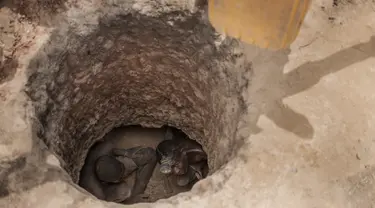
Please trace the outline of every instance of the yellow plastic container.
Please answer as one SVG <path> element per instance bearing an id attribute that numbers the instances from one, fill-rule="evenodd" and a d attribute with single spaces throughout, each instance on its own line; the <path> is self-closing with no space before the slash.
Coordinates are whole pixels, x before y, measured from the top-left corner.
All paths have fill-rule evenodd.
<path id="1" fill-rule="evenodd" d="M 279 49 L 288 47 L 295 39 L 298 34 L 301 25 L 308 10 L 311 0 L 209 0 L 209 18 L 211 23 L 218 32 L 237 38 L 245 42 L 256 45 L 263 48 Z"/>

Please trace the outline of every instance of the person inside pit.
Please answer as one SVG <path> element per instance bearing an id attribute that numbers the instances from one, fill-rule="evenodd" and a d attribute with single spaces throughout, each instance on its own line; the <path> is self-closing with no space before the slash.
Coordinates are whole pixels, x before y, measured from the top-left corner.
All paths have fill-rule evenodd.
<path id="1" fill-rule="evenodd" d="M 155 150 L 149 147 L 140 147 L 142 146 L 126 149 L 121 149 L 115 148 L 111 142 L 107 141 L 103 141 L 95 144 L 90 150 L 88 154 L 84 165 L 81 172 L 79 185 L 99 199 L 112 202 L 123 203 L 143 193 L 147 186 L 153 173 L 155 167 L 157 163 L 157 158 Z"/>
<path id="2" fill-rule="evenodd" d="M 201 145 L 195 141 L 188 138 L 181 130 L 173 129 L 168 126 L 166 133 L 165 140 L 158 144 L 156 150 L 160 167 L 159 171 L 163 174 L 176 176 L 176 181 L 177 185 L 182 187 L 193 183 L 194 182 L 206 177 L 208 173 L 207 156 L 203 149 Z"/>

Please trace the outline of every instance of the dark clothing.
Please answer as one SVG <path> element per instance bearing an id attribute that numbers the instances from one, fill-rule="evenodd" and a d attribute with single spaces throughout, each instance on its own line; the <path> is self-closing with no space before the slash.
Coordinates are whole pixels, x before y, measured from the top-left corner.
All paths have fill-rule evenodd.
<path id="1" fill-rule="evenodd" d="M 135 167 L 131 168 L 127 165 L 125 165 L 115 157 L 111 155 L 105 155 L 98 158 L 95 163 L 95 172 L 98 179 L 103 182 L 112 183 L 117 183 L 121 181 L 125 176 L 126 171 L 130 169 L 135 170 Z"/>
<path id="2" fill-rule="evenodd" d="M 152 148 L 138 147 L 127 149 L 120 149 L 114 148 L 114 145 L 110 142 L 99 142 L 90 149 L 81 172 L 79 185 L 98 198 L 98 199 L 115 202 L 122 202 L 131 197 L 135 196 L 144 192 L 151 177 L 157 161 L 155 152 Z M 122 179 L 124 179 L 117 182 L 108 182 L 109 178 L 106 182 L 101 181 L 97 176 L 97 170 L 112 171 L 118 171 L 116 170 L 107 170 L 104 168 L 98 169 L 96 162 L 101 156 L 110 156 L 121 162 L 125 167 L 124 175 Z M 130 185 L 124 181 L 131 174 L 135 171 L 136 175 L 134 185 Z M 111 174 L 111 173 L 106 176 L 113 176 L 117 174 Z"/>
<path id="3" fill-rule="evenodd" d="M 156 154 L 155 150 L 151 148 L 135 147 L 134 148 L 126 149 L 115 149 L 113 150 L 113 154 L 117 156 L 124 156 L 132 159 L 137 166 L 135 183 L 132 192 L 132 196 L 134 196 L 143 193 L 146 188 L 149 181 L 152 175 L 157 162 Z"/>
<path id="4" fill-rule="evenodd" d="M 207 155 L 203 150 L 200 144 L 192 140 L 183 138 L 181 139 L 165 140 L 160 143 L 157 147 L 157 152 L 159 160 L 163 157 L 167 157 L 171 158 L 174 162 L 173 166 L 174 172 L 178 175 L 186 173 L 188 168 L 188 165 L 198 163 L 207 160 Z"/>
<path id="5" fill-rule="evenodd" d="M 158 160 L 162 163 L 160 167 L 170 166 L 172 174 L 177 175 L 179 179 L 178 185 L 184 186 L 193 181 L 197 179 L 200 179 L 206 176 L 205 166 L 207 166 L 207 155 L 202 148 L 200 144 L 195 141 L 190 139 L 181 131 L 177 130 L 172 132 L 173 134 L 172 139 L 167 139 L 163 141 L 157 146 L 157 150 Z"/>

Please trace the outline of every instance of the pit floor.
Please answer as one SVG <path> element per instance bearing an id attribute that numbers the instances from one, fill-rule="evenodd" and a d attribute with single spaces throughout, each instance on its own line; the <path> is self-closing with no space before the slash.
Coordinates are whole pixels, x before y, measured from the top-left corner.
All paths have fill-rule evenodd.
<path id="1" fill-rule="evenodd" d="M 151 147 L 155 149 L 158 144 L 164 139 L 165 130 L 156 128 L 143 128 L 139 126 L 130 126 L 128 127 L 123 127 L 117 128 L 113 130 L 104 137 L 105 140 L 111 140 L 119 148 L 129 148 L 137 146 L 146 146 Z M 131 201 L 127 201 L 126 204 L 136 203 L 143 202 L 153 202 L 159 199 L 171 197 L 172 196 L 185 191 L 189 191 L 192 187 L 179 187 L 174 184 L 174 178 L 163 176 L 159 171 L 159 164 L 156 165 L 153 175 L 144 193 L 135 198 Z"/>

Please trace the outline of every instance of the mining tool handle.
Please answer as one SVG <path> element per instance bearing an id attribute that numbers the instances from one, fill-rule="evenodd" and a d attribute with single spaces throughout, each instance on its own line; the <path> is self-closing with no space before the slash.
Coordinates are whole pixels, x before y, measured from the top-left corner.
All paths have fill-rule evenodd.
<path id="1" fill-rule="evenodd" d="M 300 29 L 302 23 L 312 0 L 208 0 L 209 19 L 214 28 L 220 33 L 237 38 L 244 42 L 256 45 L 262 48 L 277 49 L 287 48 L 296 38 Z"/>

